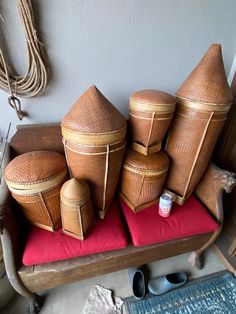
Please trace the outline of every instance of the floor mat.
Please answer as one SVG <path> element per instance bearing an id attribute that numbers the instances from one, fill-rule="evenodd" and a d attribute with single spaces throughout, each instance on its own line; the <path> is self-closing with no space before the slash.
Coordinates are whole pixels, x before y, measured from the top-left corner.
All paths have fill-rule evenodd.
<path id="1" fill-rule="evenodd" d="M 148 295 L 141 301 L 137 300 L 133 297 L 126 298 L 125 301 L 126 311 L 131 314 L 152 314 L 156 313 L 181 314 L 231 314 L 236 313 L 236 279 L 234 275 L 228 272 L 224 271 L 219 273 L 211 275 L 190 281 L 184 286 L 161 296 Z"/>

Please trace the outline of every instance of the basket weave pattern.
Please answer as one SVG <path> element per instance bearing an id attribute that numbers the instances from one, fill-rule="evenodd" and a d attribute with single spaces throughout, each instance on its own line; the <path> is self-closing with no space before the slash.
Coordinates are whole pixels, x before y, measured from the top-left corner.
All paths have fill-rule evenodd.
<path id="1" fill-rule="evenodd" d="M 66 161 L 64 157 L 60 153 L 39 151 L 24 154 L 17 157 L 9 163 L 5 170 L 4 176 L 7 184 L 13 196 L 19 204 L 26 218 L 33 224 L 47 230 L 54 231 L 58 229 L 61 225 L 60 204 L 60 190 L 62 185 L 68 176 Z"/>
<path id="2" fill-rule="evenodd" d="M 162 152 L 157 153 L 147 156 L 145 156 L 131 149 L 129 149 L 126 156 L 123 167 L 121 179 L 120 190 L 120 196 L 129 206 L 134 212 L 137 212 L 148 207 L 152 204 L 157 203 L 158 199 L 161 194 L 166 178 L 168 170 L 169 164 L 169 160 L 166 154 Z"/>
<path id="3" fill-rule="evenodd" d="M 64 183 L 60 193 L 61 201 L 61 208 L 62 224 L 63 232 L 77 239 L 84 240 L 85 236 L 94 224 L 95 220 L 94 217 L 94 213 L 90 196 L 89 186 L 85 181 L 73 179 L 71 179 Z"/>
<path id="4" fill-rule="evenodd" d="M 160 91 L 152 90 L 145 90 L 134 93 L 130 98 L 129 111 L 129 117 L 131 134 L 132 140 L 134 143 L 133 148 L 143 154 L 148 155 L 152 153 L 160 151 L 161 147 L 161 143 L 168 129 L 174 114 L 175 106 L 175 99 L 170 95 L 166 93 Z M 147 149 L 144 150 L 142 146 Z"/>
<path id="5" fill-rule="evenodd" d="M 94 206 L 100 210 L 98 211 L 100 218 L 104 218 L 107 209 L 114 195 L 117 185 L 122 161 L 126 144 L 125 140 L 126 132 L 126 120 L 112 104 L 98 91 L 96 87 L 92 86 L 80 97 L 62 121 L 62 131 L 66 157 L 70 172 L 72 177 L 85 180 L 89 184 L 91 191 L 91 196 Z"/>
<path id="6" fill-rule="evenodd" d="M 196 67 L 177 91 L 176 95 L 190 100 L 194 100 L 198 102 L 206 102 L 216 104 L 227 104 L 232 103 L 233 98 L 232 93 L 228 85 L 226 76 L 224 68 L 221 46 L 218 44 L 213 44 L 204 56 Z"/>
<path id="7" fill-rule="evenodd" d="M 176 93 L 178 101 L 177 110 L 174 122 L 169 132 L 165 150 L 172 160 L 171 166 L 166 185 L 166 190 L 172 193 L 177 203 L 182 204 L 190 196 L 206 169 L 209 162 L 218 137 L 222 129 L 232 102 L 232 94 L 228 85 L 224 69 L 220 45 L 212 45 L 200 62 Z"/>

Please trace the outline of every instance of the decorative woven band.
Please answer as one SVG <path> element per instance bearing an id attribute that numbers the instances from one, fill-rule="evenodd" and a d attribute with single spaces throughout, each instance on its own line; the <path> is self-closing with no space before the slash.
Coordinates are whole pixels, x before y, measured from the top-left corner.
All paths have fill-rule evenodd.
<path id="1" fill-rule="evenodd" d="M 77 154 L 91 156 L 102 155 L 106 155 L 107 153 L 107 151 L 99 152 L 83 152 L 78 149 L 73 149 L 67 145 L 65 141 L 63 141 L 64 147 L 65 148 L 66 148 L 71 151 Z M 124 145 L 121 146 L 113 149 L 110 149 L 110 153 L 112 153 L 120 150 L 124 148 L 125 148 L 126 144 L 126 143 L 125 141 Z M 105 148 L 107 146 L 106 144 Z M 65 152 L 66 154 L 66 149 Z"/>
<path id="2" fill-rule="evenodd" d="M 6 182 L 10 191 L 14 193 L 14 194 L 27 196 L 35 194 L 44 192 L 54 187 L 63 182 L 63 179 L 65 179 L 67 175 L 67 170 L 65 170 L 56 176 L 46 179 L 48 180 L 43 181 L 28 183 L 24 183 L 22 184 L 10 181 L 6 179 Z"/>
<path id="3" fill-rule="evenodd" d="M 167 172 L 168 168 L 163 169 L 159 170 L 151 170 L 136 168 L 133 167 L 128 165 L 125 163 L 123 166 L 123 168 L 135 174 L 136 174 L 146 177 L 157 176 L 163 174 Z"/>
<path id="4" fill-rule="evenodd" d="M 124 140 L 124 139 L 126 135 L 126 127 L 123 128 L 119 130 L 113 132 L 99 133 L 93 133 L 87 134 L 89 133 L 83 133 L 65 128 L 62 125 L 62 134 L 64 138 L 65 139 L 75 144 L 94 145 L 106 145 L 115 143 Z"/>
<path id="5" fill-rule="evenodd" d="M 129 108 L 133 110 L 144 112 L 157 112 L 155 113 L 162 112 L 171 112 L 175 110 L 175 103 L 163 104 L 159 104 L 149 103 L 138 101 L 131 99 L 130 100 Z"/>
<path id="6" fill-rule="evenodd" d="M 136 142 L 133 142 L 132 145 L 133 149 L 142 154 L 147 156 L 148 155 L 152 154 L 156 152 L 159 152 L 161 149 L 161 145 L 163 144 L 159 143 L 158 144 L 151 146 L 147 147 L 143 145 Z"/>
<path id="7" fill-rule="evenodd" d="M 88 201 L 88 197 L 85 197 L 79 200 L 69 200 L 65 198 L 61 195 L 60 194 L 61 203 L 65 204 L 63 205 L 68 205 L 68 206 L 77 208 L 80 207 L 84 206 Z"/>
<path id="8" fill-rule="evenodd" d="M 156 117 L 154 119 L 151 117 L 144 117 L 136 115 L 135 115 L 130 112 L 129 115 L 130 116 L 138 119 L 145 120 L 150 120 L 148 121 L 152 120 L 157 121 L 168 120 L 172 119 L 173 115 L 173 114 L 169 116 L 164 118 Z M 174 111 L 173 112 L 174 114 Z"/>
<path id="9" fill-rule="evenodd" d="M 228 112 L 231 106 L 231 104 L 216 104 L 204 102 L 197 102 L 177 96 L 178 103 L 180 107 L 186 107 L 199 110 L 205 111 L 209 111 Z"/>

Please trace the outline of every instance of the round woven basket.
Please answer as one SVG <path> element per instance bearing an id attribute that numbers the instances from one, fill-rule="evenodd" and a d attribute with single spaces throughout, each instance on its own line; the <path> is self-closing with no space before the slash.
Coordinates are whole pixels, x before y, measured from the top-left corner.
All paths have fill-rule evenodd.
<path id="1" fill-rule="evenodd" d="M 156 90 L 143 90 L 134 93 L 130 98 L 129 111 L 129 116 L 131 135 L 133 142 L 133 148 L 142 154 L 147 155 L 160 151 L 161 147 L 161 143 L 168 129 L 174 114 L 176 101 L 174 97 L 167 93 Z"/>
<path id="2" fill-rule="evenodd" d="M 62 185 L 68 178 L 68 170 L 64 156 L 56 152 L 42 151 L 36 151 L 20 155 L 11 161 L 7 166 L 4 173 L 5 180 L 12 195 L 19 204 L 26 218 L 33 224 L 44 229 L 51 231 L 55 231 L 61 226 L 60 203 L 60 189 Z"/>
<path id="3" fill-rule="evenodd" d="M 160 152 L 145 156 L 136 151 L 130 148 L 127 152 L 123 166 L 121 179 L 120 190 L 120 196 L 128 205 L 135 213 L 146 208 L 153 204 L 157 203 L 162 191 L 164 185 L 168 170 L 169 164 L 169 158 L 164 152 Z"/>

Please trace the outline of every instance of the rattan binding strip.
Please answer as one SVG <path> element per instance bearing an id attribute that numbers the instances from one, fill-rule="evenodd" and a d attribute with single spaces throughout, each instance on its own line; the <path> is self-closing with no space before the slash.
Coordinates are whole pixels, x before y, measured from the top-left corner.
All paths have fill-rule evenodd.
<path id="1" fill-rule="evenodd" d="M 143 120 L 152 120 L 152 117 L 143 117 L 135 115 L 131 113 L 129 113 L 129 115 L 135 118 Z M 159 118 L 161 117 L 155 117 L 153 120 L 155 121 L 168 120 L 172 119 L 173 115 L 169 116 L 171 117 Z"/>
<path id="2" fill-rule="evenodd" d="M 64 147 L 73 152 L 77 154 L 91 156 L 102 155 L 106 155 L 107 153 L 106 151 L 102 152 L 82 152 L 78 150 L 70 148 L 66 143 L 66 141 L 63 141 Z M 125 144 L 115 149 L 110 149 L 110 153 L 112 153 L 120 150 L 124 148 L 125 148 L 126 144 L 125 142 Z M 106 148 L 107 146 L 108 145 L 104 146 Z M 93 147 L 95 146 L 90 146 Z"/>
<path id="3" fill-rule="evenodd" d="M 130 101 L 129 108 L 132 110 L 144 112 L 156 112 L 156 113 L 160 112 L 164 112 L 168 113 L 169 112 L 173 112 L 175 109 L 175 103 L 161 104 L 156 104 L 143 102 L 137 101 L 131 99 Z"/>
<path id="4" fill-rule="evenodd" d="M 174 202 L 175 202 L 180 205 L 183 205 L 185 201 L 185 197 L 183 197 L 167 189 L 164 189 L 163 192 L 164 195 L 166 193 L 171 195 L 173 203 Z"/>
<path id="5" fill-rule="evenodd" d="M 102 133 L 81 133 L 77 131 L 67 129 L 62 126 L 62 132 L 63 138 L 75 144 L 94 145 L 92 146 L 101 145 L 107 145 L 122 141 L 125 138 L 126 134 L 126 127 L 123 128 L 119 130 L 110 132 Z"/>
<path id="6" fill-rule="evenodd" d="M 231 103 L 229 104 L 216 104 L 204 102 L 197 102 L 177 96 L 176 96 L 178 103 L 179 108 L 183 107 L 184 109 L 185 107 L 203 111 L 214 111 L 225 112 L 229 111 L 230 107 L 231 107 Z"/>
<path id="7" fill-rule="evenodd" d="M 195 166 L 199 157 L 201 150 L 203 146 L 204 140 L 205 140 L 208 129 L 213 116 L 214 112 L 211 112 L 208 119 L 202 136 L 193 162 L 189 175 L 188 179 L 186 183 L 185 189 L 183 195 L 183 197 L 186 197 L 187 192 L 189 185 L 191 179 L 195 168 Z"/>
<path id="8" fill-rule="evenodd" d="M 151 123 L 149 131 L 148 140 L 147 146 L 149 146 L 150 141 L 153 129 L 153 125 L 155 117 L 155 114 L 157 113 L 153 112 L 152 111 L 152 116 Z"/>
<path id="9" fill-rule="evenodd" d="M 145 146 L 139 143 L 135 142 L 132 143 L 132 148 L 136 151 L 142 154 L 148 156 L 146 155 L 150 155 L 156 152 L 159 152 L 161 149 L 162 143 L 158 143 L 151 146 Z"/>
<path id="10" fill-rule="evenodd" d="M 125 169 L 135 174 L 140 175 L 145 177 L 149 177 L 156 176 L 163 174 L 167 172 L 168 168 L 163 169 L 159 170 L 149 170 L 145 169 L 135 168 L 126 164 L 123 165 L 124 169 Z"/>
<path id="11" fill-rule="evenodd" d="M 65 177 L 66 179 L 67 174 L 67 170 L 63 170 L 63 172 L 62 172 L 56 176 L 43 180 L 45 181 L 26 183 L 18 183 L 10 181 L 6 179 L 5 179 L 10 191 L 18 195 L 23 195 L 27 196 L 35 194 L 44 192 L 56 186 L 62 182 Z"/>
<path id="12" fill-rule="evenodd" d="M 106 158 L 105 170 L 104 181 L 103 198 L 103 208 L 101 209 L 105 210 L 106 206 L 106 199 L 107 185 L 109 170 L 109 161 L 110 147 L 111 146 L 107 145 Z"/>

